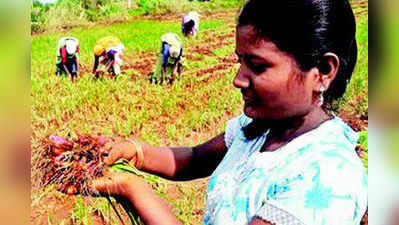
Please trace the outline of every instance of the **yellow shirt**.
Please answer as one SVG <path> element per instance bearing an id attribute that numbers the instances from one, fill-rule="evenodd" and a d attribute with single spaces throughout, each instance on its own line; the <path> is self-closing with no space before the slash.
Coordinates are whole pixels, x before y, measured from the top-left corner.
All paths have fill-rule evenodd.
<path id="1" fill-rule="evenodd" d="M 109 47 L 114 46 L 121 44 L 121 42 L 117 37 L 113 36 L 107 36 L 98 40 L 95 45 L 93 51 L 94 49 L 94 54 L 95 56 L 99 56 L 109 48 Z"/>

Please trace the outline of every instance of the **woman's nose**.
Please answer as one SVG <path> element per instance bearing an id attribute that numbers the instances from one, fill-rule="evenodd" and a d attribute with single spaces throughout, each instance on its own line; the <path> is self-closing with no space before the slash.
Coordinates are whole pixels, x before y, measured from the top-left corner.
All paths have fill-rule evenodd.
<path id="1" fill-rule="evenodd" d="M 250 83 L 248 78 L 245 74 L 245 70 L 242 65 L 241 65 L 233 81 L 233 85 L 237 88 L 248 88 Z"/>

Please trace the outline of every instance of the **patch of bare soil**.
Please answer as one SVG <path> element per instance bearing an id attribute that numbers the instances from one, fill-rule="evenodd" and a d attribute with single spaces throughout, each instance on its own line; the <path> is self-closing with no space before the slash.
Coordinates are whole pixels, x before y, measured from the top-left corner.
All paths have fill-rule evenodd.
<path id="1" fill-rule="evenodd" d="M 367 129 L 368 125 L 368 113 L 367 113 L 364 115 L 356 115 L 350 112 L 347 112 L 343 111 L 339 113 L 339 117 L 343 119 L 346 123 L 348 123 L 351 128 L 356 131 L 361 131 Z"/>
<path id="2" fill-rule="evenodd" d="M 69 225 L 76 224 L 72 217 L 72 213 L 75 205 L 75 199 L 69 196 L 62 198 L 64 197 L 47 196 L 40 201 L 36 206 L 31 208 L 30 225 L 42 225 L 59 224 L 64 223 L 65 225 Z M 94 211 L 89 217 L 92 222 L 91 225 L 111 225 L 105 217 L 98 211 Z M 128 217 L 123 210 L 119 210 L 124 221 L 129 221 Z M 90 201 L 90 199 L 86 199 L 85 202 Z"/>
<path id="3" fill-rule="evenodd" d="M 216 65 L 215 65 L 211 67 L 203 69 L 198 70 L 195 74 L 196 74 L 196 76 L 200 77 L 206 74 L 212 74 L 218 71 L 225 70 L 226 70 L 232 66 L 228 64 L 218 64 Z"/>
<path id="4" fill-rule="evenodd" d="M 195 225 L 202 224 L 202 218 L 204 213 L 205 205 L 205 195 L 209 180 L 208 177 L 204 179 L 198 179 L 193 181 L 183 182 L 178 182 L 168 183 L 167 197 L 178 204 L 185 201 L 193 201 L 192 220 L 189 224 Z M 188 194 L 194 199 L 187 199 Z"/>
<path id="5" fill-rule="evenodd" d="M 186 52 L 188 53 L 184 54 L 184 58 L 190 61 L 201 61 L 204 57 L 202 55 L 198 54 L 194 54 L 191 52 Z"/>
<path id="6" fill-rule="evenodd" d="M 48 225 L 49 220 L 54 224 L 58 224 L 67 219 L 70 225 L 72 222 L 71 217 L 71 213 L 75 202 L 73 198 L 69 197 L 61 199 L 53 196 L 49 196 L 41 200 L 36 206 L 31 208 L 30 224 L 35 225 Z"/>
<path id="7" fill-rule="evenodd" d="M 155 66 L 156 60 L 157 59 L 144 59 L 144 60 L 133 62 L 126 63 L 122 68 L 124 70 L 128 69 L 132 69 L 137 71 L 141 74 L 148 74 L 152 71 L 154 66 Z"/>
<path id="8" fill-rule="evenodd" d="M 218 48 L 225 47 L 223 46 L 234 44 L 235 32 L 225 34 L 221 34 L 213 33 L 217 31 L 213 31 L 206 34 L 206 39 L 200 43 L 196 45 L 188 47 L 188 52 L 201 53 L 199 54 L 206 55 L 213 55 L 212 51 Z"/>

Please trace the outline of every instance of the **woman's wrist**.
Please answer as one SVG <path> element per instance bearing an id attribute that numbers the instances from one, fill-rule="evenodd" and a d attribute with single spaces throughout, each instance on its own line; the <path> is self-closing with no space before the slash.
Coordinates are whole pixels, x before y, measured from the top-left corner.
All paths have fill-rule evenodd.
<path id="1" fill-rule="evenodd" d="M 172 206 L 154 192 L 151 186 L 141 179 L 138 179 L 128 183 L 126 189 L 129 192 L 124 196 L 128 198 L 132 205 L 137 211 L 146 224 L 164 224 L 171 225 L 182 224 L 175 216 L 172 211 Z M 160 222 L 159 218 L 163 218 Z"/>
<path id="2" fill-rule="evenodd" d="M 138 169 L 143 169 L 144 167 L 144 158 L 145 160 L 144 153 L 144 145 L 132 139 L 128 139 L 128 142 L 131 144 L 135 151 L 136 156 L 135 159 L 134 166 Z"/>
<path id="3" fill-rule="evenodd" d="M 151 168 L 151 166 L 149 167 L 151 160 L 160 160 L 156 158 L 154 158 L 154 149 L 156 149 L 156 148 L 149 144 L 145 143 L 141 143 L 141 145 L 143 156 L 142 166 L 142 170 L 147 171 L 152 171 Z"/>
<path id="4" fill-rule="evenodd" d="M 133 203 L 140 201 L 140 196 L 145 193 L 152 192 L 153 192 L 151 186 L 143 180 L 139 178 L 135 177 L 127 180 L 126 181 L 123 186 L 124 186 L 125 193 L 122 194 L 126 197 Z"/>

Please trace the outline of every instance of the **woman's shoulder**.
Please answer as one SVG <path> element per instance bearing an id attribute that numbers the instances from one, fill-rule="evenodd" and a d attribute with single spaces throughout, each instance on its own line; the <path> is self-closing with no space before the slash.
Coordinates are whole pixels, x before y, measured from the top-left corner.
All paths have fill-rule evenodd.
<path id="1" fill-rule="evenodd" d="M 358 134 L 345 122 L 339 117 L 335 116 L 330 120 L 325 122 L 323 129 L 328 132 L 326 133 L 333 134 L 340 134 L 345 135 L 345 138 L 353 142 L 356 142 L 358 138 Z"/>
<path id="2" fill-rule="evenodd" d="M 306 133 L 291 141 L 284 149 L 286 151 L 281 151 L 286 160 L 291 161 L 295 161 L 296 166 L 302 167 L 306 167 L 316 162 L 317 163 L 324 164 L 328 166 L 333 165 L 346 169 L 350 168 L 361 171 L 363 168 L 362 162 L 357 154 L 355 149 L 357 145 L 358 134 L 354 131 L 341 119 L 336 116 L 320 125 L 318 128 Z"/>
<path id="3" fill-rule="evenodd" d="M 308 148 L 311 149 L 309 157 L 312 159 L 308 161 L 310 163 L 315 161 L 323 163 L 323 161 L 327 165 L 335 165 L 337 169 L 342 169 L 349 168 L 363 171 L 364 167 L 359 157 L 356 152 L 356 148 L 359 135 L 347 124 L 339 117 L 335 117 L 321 125 L 317 130 L 307 137 L 308 143 Z"/>
<path id="4" fill-rule="evenodd" d="M 280 164 L 283 166 L 278 170 L 282 172 L 281 177 L 289 176 L 300 168 L 301 172 L 304 176 L 308 176 L 309 180 L 317 178 L 326 185 L 333 187 L 343 193 L 348 189 L 348 183 L 353 186 L 347 191 L 365 190 L 367 186 L 367 172 L 360 158 L 357 154 L 355 149 L 357 144 L 358 134 L 338 116 L 325 122 L 317 128 L 294 141 L 291 146 L 286 146 L 289 148 L 284 158 L 286 163 Z"/>
<path id="5" fill-rule="evenodd" d="M 300 139 L 299 143 L 307 143 L 309 148 L 313 146 L 319 147 L 323 147 L 319 149 L 333 149 L 340 148 L 350 150 L 354 150 L 357 144 L 359 136 L 356 132 L 339 117 L 335 117 L 323 123 L 315 129 L 309 132 L 304 134 Z"/>

